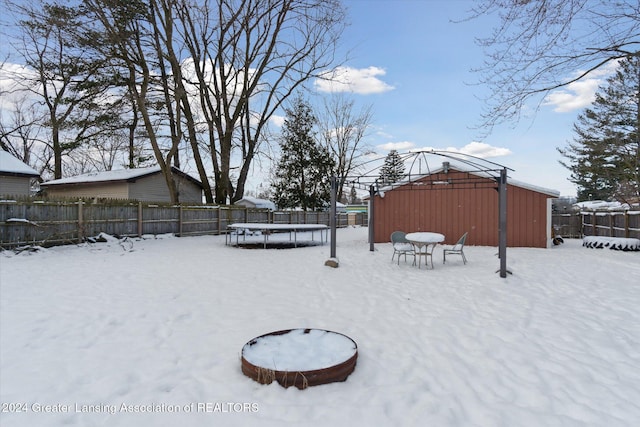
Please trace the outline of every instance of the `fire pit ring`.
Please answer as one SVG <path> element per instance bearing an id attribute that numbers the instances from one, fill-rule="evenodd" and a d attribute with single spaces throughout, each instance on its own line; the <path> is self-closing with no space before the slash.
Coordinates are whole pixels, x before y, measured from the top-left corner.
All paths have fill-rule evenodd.
<path id="1" fill-rule="evenodd" d="M 271 384 L 274 380 L 284 387 L 294 386 L 300 389 L 322 384 L 345 381 L 355 368 L 357 357 L 357 343 L 347 336 L 336 332 L 317 329 L 288 329 L 269 333 L 255 338 L 246 343 L 242 350 L 241 366 L 243 374 L 262 384 Z"/>

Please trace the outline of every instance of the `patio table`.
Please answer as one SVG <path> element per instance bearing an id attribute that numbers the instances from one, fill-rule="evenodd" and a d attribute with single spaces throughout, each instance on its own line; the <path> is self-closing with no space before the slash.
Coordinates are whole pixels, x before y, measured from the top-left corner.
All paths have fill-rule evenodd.
<path id="1" fill-rule="evenodd" d="M 428 268 L 428 257 L 431 257 L 431 267 L 434 268 L 432 256 L 435 246 L 445 240 L 445 236 L 443 234 L 432 232 L 415 232 L 411 233 L 407 233 L 405 237 L 414 247 L 415 254 L 418 259 L 418 268 L 420 268 L 421 257 L 425 256 L 425 264 Z M 414 263 L 415 265 L 415 258 Z"/>

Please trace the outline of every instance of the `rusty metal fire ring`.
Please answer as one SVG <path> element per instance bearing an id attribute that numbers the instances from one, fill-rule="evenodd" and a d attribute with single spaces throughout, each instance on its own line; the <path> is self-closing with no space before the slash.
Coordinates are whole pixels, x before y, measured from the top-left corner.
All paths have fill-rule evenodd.
<path id="1" fill-rule="evenodd" d="M 246 343 L 242 350 L 241 366 L 243 374 L 262 384 L 271 384 L 274 380 L 284 387 L 294 386 L 300 389 L 333 382 L 343 382 L 355 369 L 358 354 L 356 343 L 346 335 L 331 331 L 316 329 L 288 329 L 269 333 L 255 338 Z"/>

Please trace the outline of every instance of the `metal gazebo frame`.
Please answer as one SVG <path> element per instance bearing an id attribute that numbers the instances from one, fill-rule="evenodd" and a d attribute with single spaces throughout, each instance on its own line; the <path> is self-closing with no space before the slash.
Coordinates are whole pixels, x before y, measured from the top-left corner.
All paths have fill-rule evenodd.
<path id="1" fill-rule="evenodd" d="M 434 168 L 430 166 L 429 157 L 445 161 L 438 164 L 444 169 L 456 164 L 464 166 L 464 171 L 472 175 L 452 181 L 431 181 L 426 183 L 439 188 L 452 188 L 444 184 L 455 184 L 472 188 L 483 188 L 494 187 L 498 192 L 498 234 L 500 267 L 498 271 L 501 278 L 506 278 L 508 273 L 507 260 L 507 171 L 512 169 L 500 164 L 478 157 L 457 152 L 437 150 L 409 151 L 399 156 L 405 165 L 409 165 L 409 170 L 404 179 L 393 183 L 385 183 L 380 181 L 380 163 L 384 158 L 376 158 L 364 164 L 378 163 L 378 165 L 359 176 L 348 177 L 345 183 L 369 191 L 369 235 L 370 251 L 374 251 L 374 243 L 375 237 L 373 224 L 374 216 L 374 199 L 376 194 L 381 195 L 386 191 L 403 186 L 410 191 L 417 179 L 429 176 Z M 331 177 L 331 213 L 330 217 L 331 239 L 331 257 L 336 258 L 336 205 L 337 181 L 336 177 Z M 487 185 L 487 178 L 495 180 L 495 187 Z M 422 173 L 422 160 L 427 173 Z M 417 161 L 418 173 L 413 172 Z M 419 186 L 424 189 L 424 182 Z"/>

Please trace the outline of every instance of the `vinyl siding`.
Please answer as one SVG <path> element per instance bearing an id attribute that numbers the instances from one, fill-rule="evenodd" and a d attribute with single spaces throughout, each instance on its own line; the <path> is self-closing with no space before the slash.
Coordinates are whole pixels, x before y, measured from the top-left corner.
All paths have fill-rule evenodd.
<path id="1" fill-rule="evenodd" d="M 54 197 L 87 198 L 124 199 L 128 198 L 127 184 L 124 182 L 112 182 L 108 183 L 88 183 L 69 185 L 52 185 L 46 187 L 47 196 Z"/>
<path id="2" fill-rule="evenodd" d="M 202 203 L 203 199 L 203 195 L 202 188 L 191 181 L 182 177 L 180 177 L 178 181 L 178 189 L 181 201 L 184 202 L 198 203 Z"/>
<path id="3" fill-rule="evenodd" d="M 26 196 L 30 195 L 30 177 L 8 176 L 0 176 L 0 196 L 4 197 L 17 196 Z"/>
<path id="4" fill-rule="evenodd" d="M 129 191 L 128 198 L 142 201 L 157 202 L 170 202 L 171 200 L 167 186 L 164 177 L 160 172 L 155 174 L 146 176 L 137 179 L 133 182 L 129 182 Z"/>
<path id="5" fill-rule="evenodd" d="M 170 202 L 171 200 L 164 176 L 160 173 L 140 178 L 130 184 L 129 191 L 129 198 L 143 201 L 156 202 Z M 188 180 L 180 176 L 176 176 L 179 195 L 179 200 L 183 202 L 202 203 L 202 192 L 199 186 Z"/>

